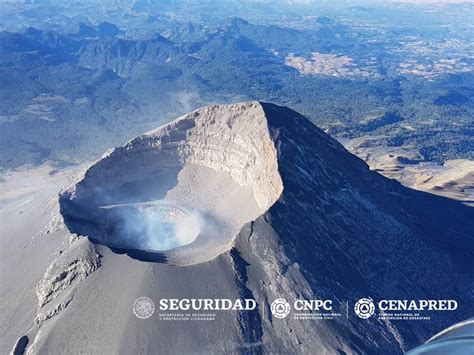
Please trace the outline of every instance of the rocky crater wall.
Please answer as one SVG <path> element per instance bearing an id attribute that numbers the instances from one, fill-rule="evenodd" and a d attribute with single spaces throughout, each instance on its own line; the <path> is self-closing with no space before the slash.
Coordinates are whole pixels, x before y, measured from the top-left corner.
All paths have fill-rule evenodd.
<path id="1" fill-rule="evenodd" d="M 251 102 L 224 106 L 209 106 L 181 117 L 170 123 L 130 141 L 123 146 L 110 151 L 88 169 L 75 185 L 60 196 L 61 210 L 67 225 L 73 232 L 90 237 L 93 241 L 117 248 L 121 248 L 160 255 L 160 259 L 176 263 L 188 263 L 185 259 L 197 261 L 209 259 L 230 248 L 234 237 L 245 223 L 255 219 L 267 210 L 276 202 L 283 190 L 282 181 L 278 171 L 277 153 L 269 132 L 265 114 L 259 102 Z M 183 212 L 194 225 L 180 230 L 199 230 L 194 237 L 177 236 L 173 218 L 163 217 L 163 212 L 155 215 L 149 203 L 173 206 Z M 172 238 L 167 248 L 152 249 L 149 245 L 162 245 L 156 242 L 157 238 Z M 144 222 L 142 217 L 143 211 L 147 211 L 146 219 L 153 221 L 158 227 L 150 230 L 148 222 Z M 131 224 L 133 232 L 126 231 Z M 133 213 L 122 213 L 135 209 Z M 210 252 L 202 251 L 205 246 Z M 198 257 L 195 253 L 206 254 Z M 177 239 L 187 243 L 178 243 Z"/>

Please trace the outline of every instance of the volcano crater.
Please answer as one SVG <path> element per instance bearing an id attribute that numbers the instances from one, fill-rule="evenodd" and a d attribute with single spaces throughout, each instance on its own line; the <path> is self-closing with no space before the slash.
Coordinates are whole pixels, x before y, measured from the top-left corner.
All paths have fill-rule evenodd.
<path id="1" fill-rule="evenodd" d="M 89 237 L 93 242 L 105 245 L 116 251 L 144 260 L 170 263 L 176 265 L 188 265 L 207 261 L 230 249 L 237 234 L 246 223 L 254 220 L 264 213 L 277 201 L 283 189 L 281 178 L 278 171 L 277 153 L 269 132 L 264 112 L 259 103 L 252 102 L 245 106 L 209 106 L 181 117 L 171 123 L 131 140 L 123 146 L 112 150 L 86 170 L 77 183 L 60 195 L 60 208 L 66 224 L 70 231 L 79 235 Z"/>

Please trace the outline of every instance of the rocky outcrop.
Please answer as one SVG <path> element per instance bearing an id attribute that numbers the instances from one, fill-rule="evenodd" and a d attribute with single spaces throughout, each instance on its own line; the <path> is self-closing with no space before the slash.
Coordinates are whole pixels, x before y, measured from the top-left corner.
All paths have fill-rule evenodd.
<path id="1" fill-rule="evenodd" d="M 71 245 L 56 258 L 48 268 L 45 273 L 42 280 L 38 284 L 36 290 L 38 301 L 38 314 L 34 323 L 39 323 L 54 316 L 66 307 L 71 301 L 74 296 L 74 292 L 77 287 L 88 275 L 96 270 L 100 267 L 100 261 L 93 245 L 86 238 L 71 238 Z"/>

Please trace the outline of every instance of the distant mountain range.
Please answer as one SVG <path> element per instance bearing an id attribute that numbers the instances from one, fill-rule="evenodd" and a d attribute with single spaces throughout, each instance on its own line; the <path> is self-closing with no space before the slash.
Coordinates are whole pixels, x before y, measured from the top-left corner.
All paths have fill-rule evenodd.
<path id="1" fill-rule="evenodd" d="M 234 17 L 208 24 L 196 22 L 164 21 L 154 33 L 149 33 L 146 38 L 135 38 L 119 25 L 102 21 L 95 25 L 80 22 L 64 27 L 39 30 L 31 27 L 21 32 L 4 32 L 0 34 L 1 113 L 0 118 L 0 166 L 4 169 L 51 160 L 60 163 L 75 163 L 96 156 L 108 146 L 121 143 L 135 135 L 175 116 L 208 103 L 223 103 L 246 99 L 267 100 L 295 108 L 336 136 L 350 138 L 366 135 L 388 139 L 389 144 L 416 149 L 427 160 L 439 162 L 455 158 L 472 158 L 473 144 L 472 116 L 474 112 L 472 71 L 455 72 L 457 64 L 441 63 L 439 68 L 453 67 L 453 73 L 432 77 L 428 80 L 414 75 L 399 76 L 398 67 L 403 64 L 406 44 L 395 30 L 391 36 L 359 29 L 326 16 L 315 18 L 314 29 L 295 29 L 273 25 L 253 24 L 248 21 Z M 305 61 L 312 53 L 317 53 L 318 63 L 317 75 L 299 72 L 296 64 L 288 64 L 288 54 Z M 357 75 L 368 71 L 376 76 L 370 77 Z M 416 30 L 410 29 L 405 33 L 416 35 Z M 443 52 L 439 51 L 438 58 L 445 58 Z"/>

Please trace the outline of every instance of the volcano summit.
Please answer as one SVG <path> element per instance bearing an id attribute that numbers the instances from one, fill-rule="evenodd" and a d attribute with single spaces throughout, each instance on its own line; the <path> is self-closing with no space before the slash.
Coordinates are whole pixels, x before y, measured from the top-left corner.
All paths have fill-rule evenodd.
<path id="1" fill-rule="evenodd" d="M 287 108 L 260 102 L 249 102 L 229 105 L 214 105 L 197 110 L 109 152 L 77 178 L 75 183 L 59 195 L 59 205 L 53 204 L 43 212 L 57 222 L 54 237 L 71 241 L 54 260 L 37 286 L 38 306 L 35 330 L 22 329 L 6 332 L 11 341 L 29 339 L 27 350 L 52 353 L 65 349 L 78 349 L 85 353 L 196 353 L 211 352 L 266 353 L 374 353 L 400 354 L 422 343 L 436 332 L 474 314 L 473 279 L 470 270 L 474 253 L 474 210 L 455 201 L 409 189 L 370 170 L 367 165 L 301 115 Z M 162 321 L 157 312 L 145 321 L 132 315 L 131 306 L 140 295 L 148 297 L 158 304 L 161 299 L 255 299 L 257 307 L 250 311 L 221 311 L 203 326 L 197 321 Z M 457 311 L 430 313 L 431 322 L 393 320 L 374 317 L 362 320 L 352 312 L 353 303 L 362 298 L 401 300 L 440 299 L 457 300 Z M 329 320 L 303 320 L 293 317 L 292 310 L 281 319 L 272 315 L 271 303 L 281 298 L 292 304 L 297 300 L 331 300 L 334 310 L 341 315 Z M 20 312 L 26 320 L 36 305 L 25 304 Z M 18 287 L 26 290 L 33 281 L 23 280 Z"/>
<path id="2" fill-rule="evenodd" d="M 167 125 L 145 134 L 112 151 L 88 169 L 85 175 L 73 188 L 62 195 L 61 206 L 67 224 L 73 232 L 91 237 L 94 241 L 113 247 L 128 249 L 131 255 L 154 260 L 161 260 L 177 265 L 186 265 L 207 261 L 230 249 L 236 235 L 245 224 L 256 219 L 270 208 L 280 196 L 283 188 L 278 169 L 276 150 L 271 139 L 264 113 L 260 103 L 251 103 L 246 105 L 224 106 L 211 106 L 181 117 Z"/>

